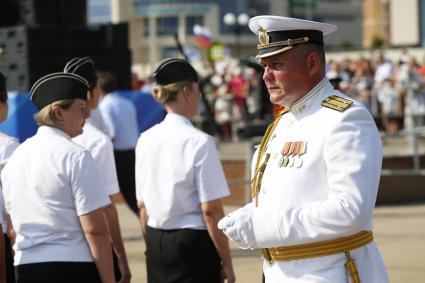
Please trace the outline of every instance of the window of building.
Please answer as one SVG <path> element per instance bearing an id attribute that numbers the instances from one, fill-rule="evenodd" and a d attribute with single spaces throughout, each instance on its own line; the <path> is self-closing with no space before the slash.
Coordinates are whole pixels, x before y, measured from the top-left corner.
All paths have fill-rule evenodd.
<path id="1" fill-rule="evenodd" d="M 178 18 L 176 17 L 163 17 L 157 19 L 157 35 L 172 35 L 176 33 L 177 33 L 178 23 Z"/>
<path id="2" fill-rule="evenodd" d="M 188 16 L 186 19 L 186 30 L 188 35 L 193 35 L 193 29 L 194 25 L 203 25 L 203 17 L 201 16 Z"/>

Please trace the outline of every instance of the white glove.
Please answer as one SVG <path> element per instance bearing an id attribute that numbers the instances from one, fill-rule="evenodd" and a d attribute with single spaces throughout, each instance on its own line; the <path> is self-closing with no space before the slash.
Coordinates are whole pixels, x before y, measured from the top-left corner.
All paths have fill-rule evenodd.
<path id="1" fill-rule="evenodd" d="M 254 249 L 256 246 L 256 242 L 253 225 L 252 217 L 255 209 L 254 205 L 250 203 L 244 207 L 233 212 L 219 221 L 218 224 L 218 228 L 230 239 L 239 247 L 243 249 L 247 249 L 249 248 Z"/>

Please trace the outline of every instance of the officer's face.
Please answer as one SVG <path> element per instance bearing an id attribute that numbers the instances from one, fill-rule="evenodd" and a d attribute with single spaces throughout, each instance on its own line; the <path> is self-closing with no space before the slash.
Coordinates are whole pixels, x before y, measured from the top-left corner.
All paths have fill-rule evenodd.
<path id="1" fill-rule="evenodd" d="M 261 59 L 261 62 L 264 68 L 264 73 L 263 78 L 270 94 L 270 101 L 274 104 L 290 106 L 306 93 L 306 86 L 308 79 L 308 70 L 306 60 L 302 56 L 302 54 L 297 45 L 296 47 L 277 55 Z"/>
<path id="2" fill-rule="evenodd" d="M 75 99 L 74 103 L 70 107 L 66 109 L 62 109 L 61 113 L 62 117 L 62 122 L 59 127 L 65 132 L 72 138 L 78 136 L 83 132 L 83 128 L 86 117 L 86 102 L 81 99 Z"/>

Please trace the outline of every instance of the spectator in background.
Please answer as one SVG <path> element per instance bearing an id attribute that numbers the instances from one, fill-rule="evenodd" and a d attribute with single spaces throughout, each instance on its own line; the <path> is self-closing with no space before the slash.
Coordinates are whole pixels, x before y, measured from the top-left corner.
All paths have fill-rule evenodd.
<path id="1" fill-rule="evenodd" d="M 2 186 L 0 181 L 0 217 L 3 234 L 0 234 L 0 282 L 15 282 L 14 264 L 12 251 L 11 240 L 14 241 L 14 233 L 12 225 L 11 227 L 10 217 L 5 210 Z M 0 173 L 19 144 L 18 140 L 5 134 L 0 132 Z M 8 114 L 8 96 L 4 76 L 0 71 L 0 123 L 4 122 L 7 118 Z"/>
<path id="2" fill-rule="evenodd" d="M 100 90 L 101 100 L 99 107 L 100 112 L 106 125 L 107 133 L 111 138 L 114 148 L 114 153 L 119 184 L 121 192 L 130 209 L 138 216 L 138 209 L 135 194 L 135 177 L 134 172 L 135 158 L 135 154 L 134 150 L 136 145 L 139 133 L 136 108 L 132 102 L 120 96 L 117 92 L 118 87 L 116 79 L 114 75 L 108 72 L 101 72 L 98 77 L 98 85 Z"/>
<path id="3" fill-rule="evenodd" d="M 115 205 L 112 201 L 119 193 L 119 187 L 118 183 L 112 143 L 109 137 L 94 126 L 90 119 L 86 119 L 83 129 L 83 133 L 73 138 L 73 141 L 88 150 L 94 159 L 101 177 L 102 183 L 102 188 L 107 194 L 111 200 L 111 204 L 105 207 L 103 211 L 108 224 L 108 229 L 113 250 L 115 275 L 116 279 L 119 283 L 129 283 L 131 275 L 119 225 L 118 214 Z M 97 85 L 97 78 L 93 60 L 87 56 L 83 58 L 74 58 L 67 63 L 64 69 L 65 73 L 74 73 L 79 75 L 86 79 L 89 84 L 89 89 L 87 95 L 86 113 L 89 118 L 92 111 L 97 108 L 100 94 Z"/>
<path id="4" fill-rule="evenodd" d="M 378 100 L 381 106 L 381 111 L 383 118 L 383 123 L 385 131 L 392 133 L 396 132 L 398 129 L 398 121 L 396 116 L 401 114 L 400 111 L 400 95 L 395 86 L 395 81 L 390 79 L 386 79 L 383 83 L 378 94 Z"/>
<path id="5" fill-rule="evenodd" d="M 221 85 L 216 91 L 216 99 L 214 105 L 214 111 L 215 119 L 217 123 L 221 130 L 221 138 L 228 141 L 232 139 L 232 116 L 233 94 L 228 93 L 228 89 L 227 85 Z"/>
<path id="6" fill-rule="evenodd" d="M 231 76 L 229 82 L 229 91 L 234 97 L 234 112 L 235 120 L 239 122 L 245 121 L 246 117 L 246 110 L 247 106 L 246 99 L 247 94 L 246 93 L 246 83 L 242 75 L 242 71 L 239 66 L 232 71 Z"/>
<path id="7" fill-rule="evenodd" d="M 375 70 L 374 80 L 375 88 L 379 89 L 384 81 L 392 78 L 394 71 L 394 66 L 392 62 L 388 60 L 385 59 L 382 53 L 378 53 L 375 58 Z"/>
<path id="8" fill-rule="evenodd" d="M 370 61 L 364 58 L 360 58 L 355 65 L 355 71 L 353 76 L 351 80 L 351 84 L 353 88 L 355 94 L 353 97 L 360 102 L 371 112 L 371 93 L 373 88 L 374 82 L 374 71 Z"/>
<path id="9" fill-rule="evenodd" d="M 397 87 L 399 91 L 404 97 L 404 127 L 408 130 L 412 130 L 415 126 L 419 126 L 423 125 L 423 121 L 425 113 L 425 85 L 424 78 L 420 74 L 416 68 L 414 68 L 411 62 L 403 63 L 401 61 L 396 71 Z"/>

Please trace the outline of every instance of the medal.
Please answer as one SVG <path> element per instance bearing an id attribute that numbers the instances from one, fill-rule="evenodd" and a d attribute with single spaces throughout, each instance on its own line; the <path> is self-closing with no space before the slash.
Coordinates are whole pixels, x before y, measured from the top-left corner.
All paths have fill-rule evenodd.
<path id="1" fill-rule="evenodd" d="M 303 162 L 302 158 L 301 160 L 301 155 L 305 153 L 306 147 L 306 142 L 304 141 L 300 142 L 299 143 L 299 150 L 298 148 L 297 153 L 294 158 L 295 159 L 294 164 L 294 165 L 296 168 L 300 168 L 302 166 Z"/>
<path id="2" fill-rule="evenodd" d="M 293 155 L 296 148 L 297 144 L 296 142 L 291 142 L 291 145 L 289 151 L 287 155 L 288 155 L 288 161 L 286 165 L 288 167 L 292 167 L 294 163 L 294 160 Z"/>
<path id="3" fill-rule="evenodd" d="M 291 156 L 289 156 L 288 160 L 287 167 L 292 167 L 294 164 L 294 158 L 291 154 Z"/>
<path id="4" fill-rule="evenodd" d="M 303 162 L 299 155 L 296 155 L 294 158 L 294 165 L 296 168 L 300 168 L 301 167 Z"/>
<path id="5" fill-rule="evenodd" d="M 290 142 L 286 142 L 281 151 L 281 153 L 282 157 L 280 159 L 278 163 L 278 167 L 280 168 L 286 166 L 287 162 L 288 162 L 287 159 L 288 159 L 287 156 L 288 153 L 292 143 Z"/>

